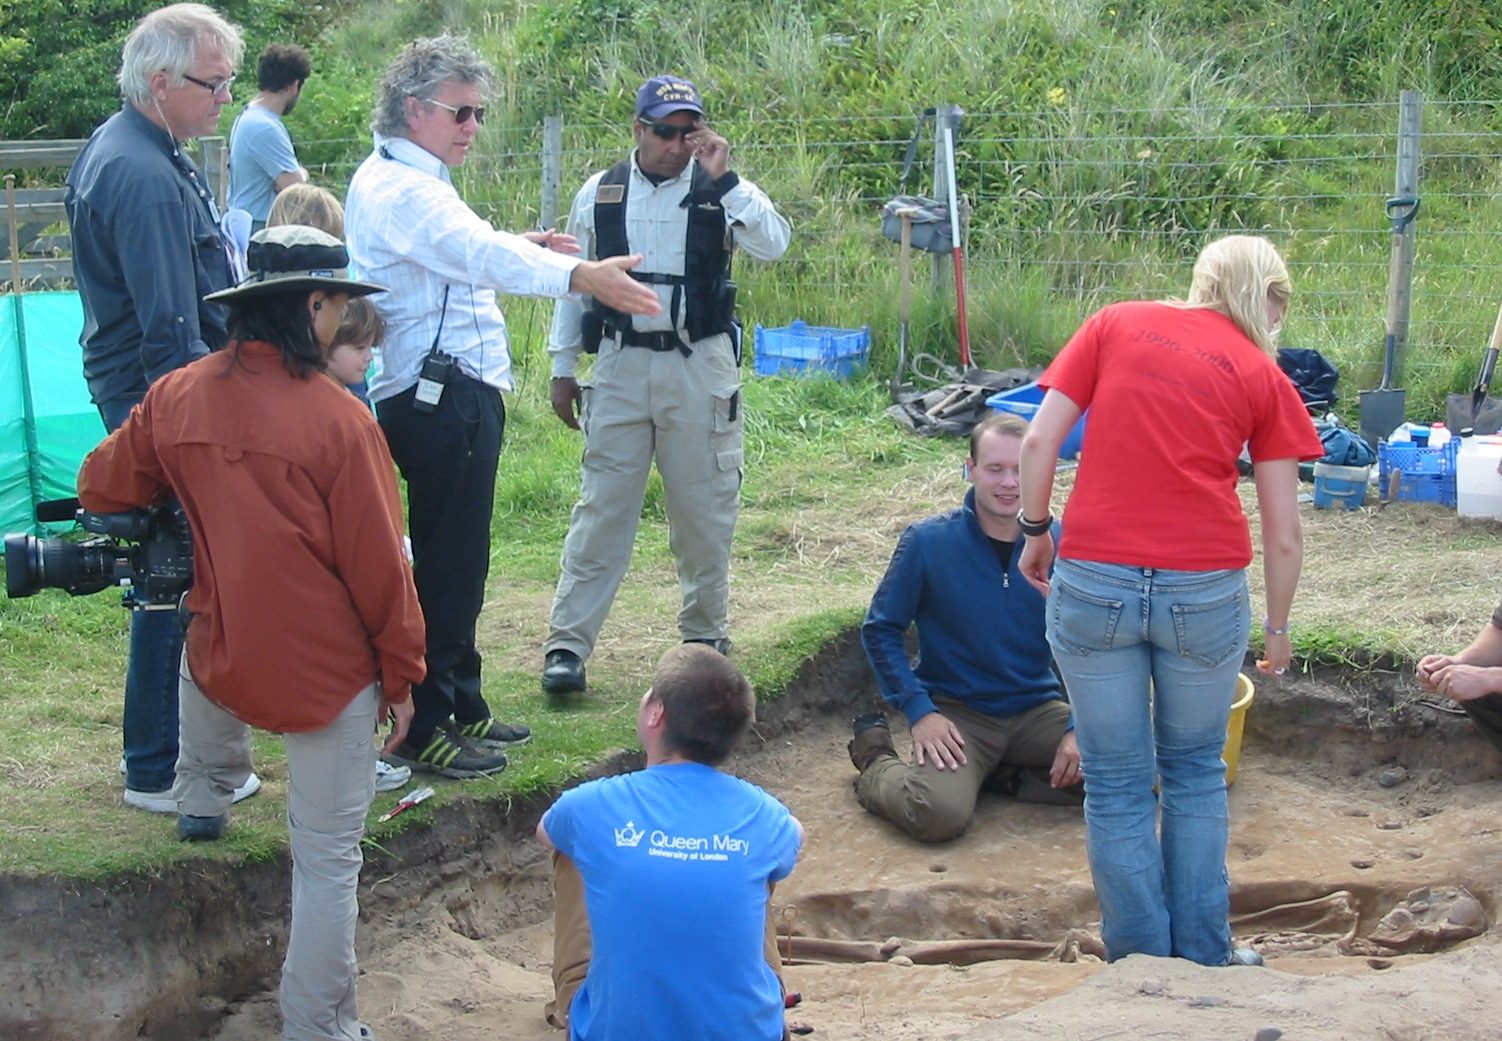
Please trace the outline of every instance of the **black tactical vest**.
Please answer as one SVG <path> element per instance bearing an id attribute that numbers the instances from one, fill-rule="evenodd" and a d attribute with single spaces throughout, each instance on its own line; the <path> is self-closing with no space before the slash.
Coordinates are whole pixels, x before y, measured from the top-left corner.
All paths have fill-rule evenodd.
<path id="1" fill-rule="evenodd" d="M 680 204 L 687 212 L 684 276 L 632 271 L 631 277 L 648 284 L 674 286 L 670 310 L 676 327 L 681 314 L 690 342 L 721 333 L 731 333 L 734 319 L 734 289 L 730 279 L 730 253 L 727 236 L 727 220 L 711 176 L 695 164 L 690 190 Z M 616 164 L 603 175 L 597 189 L 594 214 L 596 260 L 630 254 L 626 228 L 626 211 L 631 169 L 630 157 Z M 611 329 L 624 331 L 632 329 L 630 317 L 595 301 L 594 309 Z"/>

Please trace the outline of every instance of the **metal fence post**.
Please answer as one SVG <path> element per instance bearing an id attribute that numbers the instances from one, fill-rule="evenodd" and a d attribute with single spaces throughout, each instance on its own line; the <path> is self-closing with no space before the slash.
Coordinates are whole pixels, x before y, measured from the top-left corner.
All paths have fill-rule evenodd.
<path id="1" fill-rule="evenodd" d="M 946 141 L 953 141 L 955 137 L 946 135 L 945 131 L 956 119 L 959 107 L 952 103 L 942 103 L 935 106 L 934 133 L 934 158 L 932 198 L 943 201 L 947 199 L 949 193 L 947 172 L 949 160 Z M 953 279 L 952 258 L 947 254 L 931 253 L 932 284 L 936 289 L 951 286 Z"/>
<path id="2" fill-rule="evenodd" d="M 559 213 L 559 193 L 561 183 L 563 116 L 544 117 L 540 219 L 540 227 L 546 229 L 556 227 Z"/>
<path id="3" fill-rule="evenodd" d="M 1403 90 L 1400 95 L 1398 142 L 1394 198 L 1388 202 L 1388 217 L 1407 215 L 1407 220 L 1400 229 L 1395 219 L 1389 276 L 1388 312 L 1392 317 L 1392 333 L 1394 337 L 1394 383 L 1401 385 L 1400 375 L 1405 369 L 1412 299 L 1412 280 L 1416 246 L 1414 217 L 1418 209 L 1421 151 L 1422 93 L 1415 90 Z"/>

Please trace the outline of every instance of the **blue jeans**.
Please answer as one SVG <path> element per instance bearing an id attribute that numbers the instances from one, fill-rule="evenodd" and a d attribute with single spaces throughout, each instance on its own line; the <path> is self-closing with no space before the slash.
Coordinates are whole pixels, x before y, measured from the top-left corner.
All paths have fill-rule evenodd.
<path id="1" fill-rule="evenodd" d="M 1250 609 L 1244 570 L 1186 572 L 1059 559 L 1048 600 L 1047 635 L 1069 692 L 1085 777 L 1088 854 L 1099 904 L 1108 961 L 1134 953 L 1180 957 L 1207 965 L 1226 965 L 1230 955 L 1229 884 L 1225 863 L 1229 821 L 1223 752 L 1227 724 L 1248 637 Z"/>
<path id="2" fill-rule="evenodd" d="M 179 662 L 183 648 L 183 636 L 176 611 L 132 611 L 130 648 L 125 687 L 123 718 L 123 748 L 126 765 L 126 788 L 143 792 L 164 792 L 175 785 L 179 734 L 178 689 Z M 121 426 L 140 397 L 112 399 L 98 405 L 106 429 L 111 432 Z"/>

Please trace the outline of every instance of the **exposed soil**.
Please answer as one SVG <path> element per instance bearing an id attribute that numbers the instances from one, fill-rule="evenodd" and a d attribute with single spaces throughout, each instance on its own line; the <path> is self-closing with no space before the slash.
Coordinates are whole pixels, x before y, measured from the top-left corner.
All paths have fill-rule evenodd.
<path id="1" fill-rule="evenodd" d="M 774 897 L 794 933 L 787 984 L 804 997 L 789 1021 L 814 1028 L 813 1038 L 1248 1038 L 1271 1026 L 1289 1038 L 1502 1039 L 1502 1016 L 1490 1006 L 1502 982 L 1496 922 L 1502 887 L 1502 759 L 1456 713 L 1424 698 L 1399 674 L 1323 675 L 1259 683 L 1232 803 L 1231 869 L 1237 934 L 1268 956 L 1268 969 L 1216 969 L 1141 956 L 1104 966 L 1079 810 L 1021 804 L 986 794 L 967 833 L 937 847 L 915 843 L 857 807 L 846 750 L 849 715 L 876 701 L 858 645 L 847 637 L 810 662 L 786 697 L 764 707 L 757 732 L 731 768 L 780 796 L 804 822 L 809 836 L 797 869 Z M 81 887 L 8 879 L 0 889 L 0 952 L 11 981 L 0 993 L 0 1038 L 266 1039 L 277 1035 L 275 988 L 287 915 L 286 866 L 281 862 L 238 868 L 203 862 L 173 874 Z M 524 804 L 460 804 L 368 855 L 361 897 L 361 1013 L 383 1041 L 562 1041 L 542 1020 L 550 952 L 548 861 L 529 835 L 546 801 Z M 623 754 L 601 770 L 633 766 Z"/>

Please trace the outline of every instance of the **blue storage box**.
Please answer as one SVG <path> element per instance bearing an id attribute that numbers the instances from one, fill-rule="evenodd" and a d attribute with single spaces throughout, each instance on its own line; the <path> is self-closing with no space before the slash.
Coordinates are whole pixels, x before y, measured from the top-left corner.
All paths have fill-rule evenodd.
<path id="1" fill-rule="evenodd" d="M 1400 471 L 1396 497 L 1400 500 L 1440 503 L 1453 509 L 1457 502 L 1457 457 L 1460 439 L 1452 437 L 1446 444 L 1439 447 L 1418 446 L 1410 443 L 1378 442 L 1379 492 L 1382 501 L 1388 501 L 1392 472 Z"/>
<path id="2" fill-rule="evenodd" d="M 843 380 L 866 366 L 871 340 L 869 327 L 850 329 L 811 326 L 798 319 L 786 328 L 765 328 L 759 325 L 755 326 L 755 371 L 757 375 L 811 375 L 823 373 Z"/>
<path id="3" fill-rule="evenodd" d="M 986 399 L 987 406 L 1019 415 L 1030 421 L 1036 413 L 1044 397 L 1045 391 L 1035 381 L 993 395 Z M 1061 445 L 1059 456 L 1063 459 L 1074 459 L 1079 455 L 1084 435 L 1086 417 L 1083 413 Z"/>

